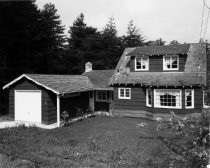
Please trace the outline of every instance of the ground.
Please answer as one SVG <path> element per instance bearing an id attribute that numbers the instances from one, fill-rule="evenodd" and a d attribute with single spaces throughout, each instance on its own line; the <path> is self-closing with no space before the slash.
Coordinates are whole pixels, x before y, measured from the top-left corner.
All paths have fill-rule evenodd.
<path id="1" fill-rule="evenodd" d="M 114 117 L 96 116 L 96 117 L 85 119 L 67 127 L 63 127 L 51 130 L 45 130 L 34 127 L 29 128 L 22 126 L 15 128 L 9 128 L 0 130 L 0 167 L 8 168 L 17 167 L 42 167 L 46 168 L 51 167 L 97 167 L 127 167 L 133 168 L 136 167 L 144 167 L 145 162 L 149 159 L 157 146 L 161 144 L 161 141 L 156 138 L 156 126 L 155 122 L 144 119 L 123 117 Z M 165 151 L 169 153 L 166 147 L 162 146 Z"/>

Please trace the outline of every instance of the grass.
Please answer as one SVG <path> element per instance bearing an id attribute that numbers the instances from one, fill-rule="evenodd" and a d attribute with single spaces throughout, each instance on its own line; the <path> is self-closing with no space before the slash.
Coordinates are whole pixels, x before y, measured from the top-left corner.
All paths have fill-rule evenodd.
<path id="1" fill-rule="evenodd" d="M 151 157 L 151 153 L 161 143 L 154 134 L 156 126 L 154 122 L 148 120 L 136 118 L 98 116 L 96 117 L 90 118 L 76 123 L 68 127 L 63 127 L 51 130 L 44 130 L 34 127 L 25 127 L 24 125 L 16 128 L 9 128 L 0 130 L 0 154 L 0 167 L 24 167 L 62 167 L 113 167 L 124 167 L 129 168 L 140 167 L 144 167 L 145 162 Z M 146 123 L 146 126 L 139 126 L 140 123 Z M 163 147 L 165 152 L 168 154 L 167 148 Z"/>

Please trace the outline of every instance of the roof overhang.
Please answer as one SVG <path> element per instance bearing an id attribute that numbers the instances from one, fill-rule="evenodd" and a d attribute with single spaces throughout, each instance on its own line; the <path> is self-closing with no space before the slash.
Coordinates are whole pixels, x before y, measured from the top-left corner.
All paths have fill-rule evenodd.
<path id="1" fill-rule="evenodd" d="M 3 85 L 3 90 L 10 87 L 12 85 L 23 78 L 24 78 L 24 77 L 38 85 L 44 87 L 44 88 L 53 92 L 58 95 L 61 94 L 59 92 L 49 87 L 38 82 L 25 74 L 22 74 L 22 75 L 18 77 L 9 83 L 4 86 Z"/>

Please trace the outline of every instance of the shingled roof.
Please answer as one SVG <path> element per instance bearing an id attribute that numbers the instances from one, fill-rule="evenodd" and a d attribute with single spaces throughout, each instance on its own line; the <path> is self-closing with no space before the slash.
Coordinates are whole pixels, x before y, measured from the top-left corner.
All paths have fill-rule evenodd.
<path id="1" fill-rule="evenodd" d="M 206 44 L 202 44 L 198 43 L 199 44 L 188 44 L 169 46 L 151 46 L 147 47 L 127 48 L 122 55 L 113 75 L 109 83 L 110 85 L 117 84 L 141 84 L 153 86 L 183 86 L 202 85 L 206 85 Z M 188 54 L 185 66 L 184 72 L 130 72 L 127 66 L 130 60 L 130 57 L 133 56 L 150 55 L 148 56 L 157 55 L 165 55 L 168 54 Z"/>
<path id="2" fill-rule="evenodd" d="M 160 46 L 150 46 L 138 47 L 134 49 L 134 50 L 129 53 L 130 56 L 134 56 L 147 55 L 151 56 L 153 55 L 157 55 L 174 54 L 187 54 L 189 50 L 190 46 L 190 44 L 182 44 L 180 45 L 176 45 Z"/>
<path id="3" fill-rule="evenodd" d="M 114 74 L 114 70 L 91 70 L 93 71 L 83 73 L 82 75 L 85 76 L 87 76 L 92 84 L 93 84 L 95 89 L 98 90 L 102 90 L 104 89 L 109 90 L 113 90 L 113 88 L 111 87 L 109 87 L 109 81 L 113 74 Z"/>
<path id="4" fill-rule="evenodd" d="M 24 74 L 22 75 L 3 87 L 3 89 L 7 88 L 8 87 L 17 81 L 23 78 L 27 78 L 27 79 L 32 81 L 37 84 L 47 89 L 52 91 L 57 94 L 63 94 L 79 92 L 85 91 L 92 90 L 95 88 L 89 80 L 87 76 L 75 75 L 52 75 L 34 74 Z"/>

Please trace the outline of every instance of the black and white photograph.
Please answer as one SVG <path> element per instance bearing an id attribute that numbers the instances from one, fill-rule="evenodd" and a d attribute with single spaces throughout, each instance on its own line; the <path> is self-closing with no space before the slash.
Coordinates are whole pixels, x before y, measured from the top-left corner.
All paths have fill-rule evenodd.
<path id="1" fill-rule="evenodd" d="M 210 0 L 0 0 L 0 168 L 210 168 L 210 24 Z"/>

